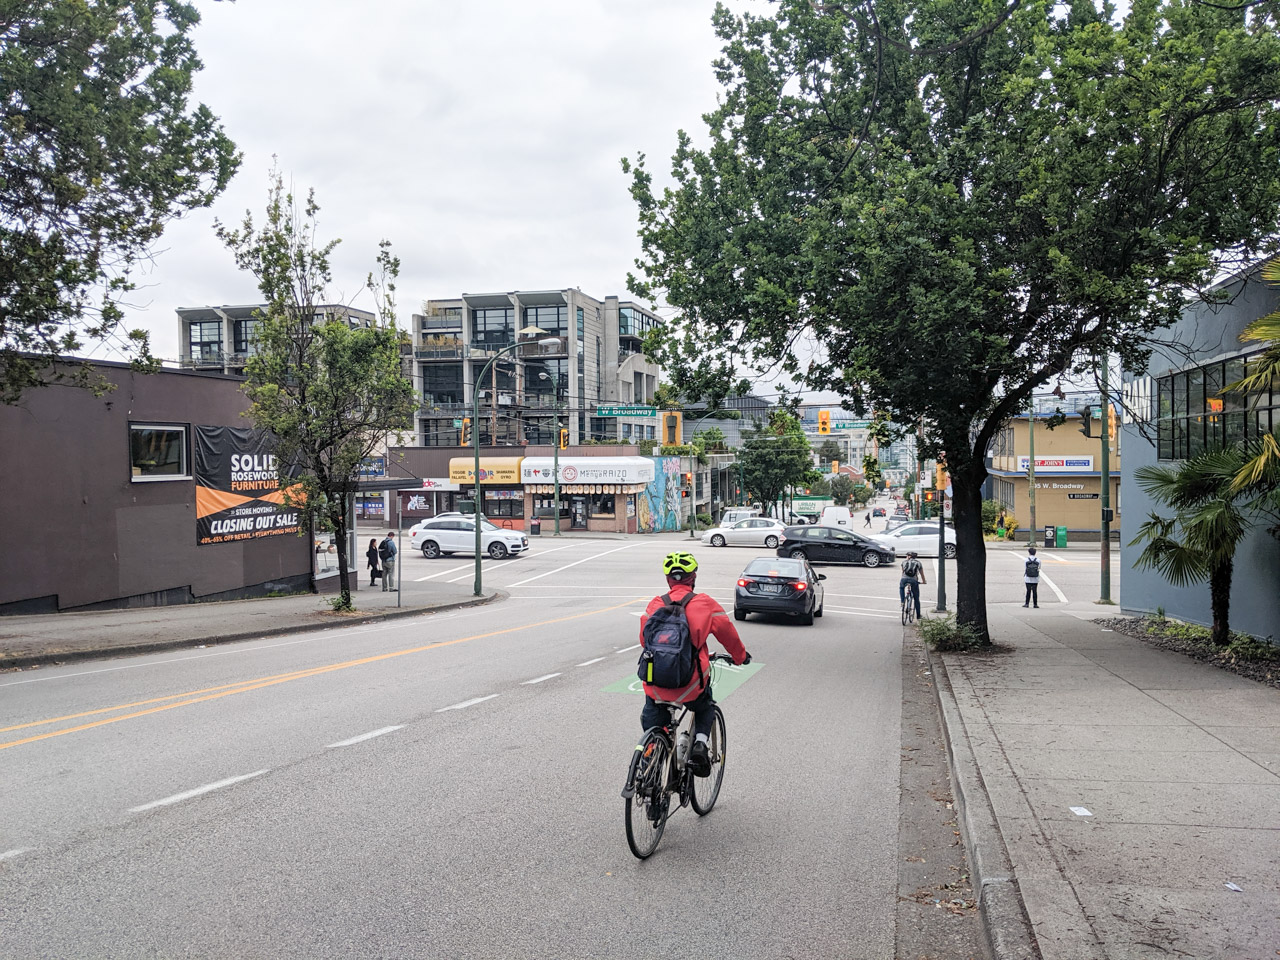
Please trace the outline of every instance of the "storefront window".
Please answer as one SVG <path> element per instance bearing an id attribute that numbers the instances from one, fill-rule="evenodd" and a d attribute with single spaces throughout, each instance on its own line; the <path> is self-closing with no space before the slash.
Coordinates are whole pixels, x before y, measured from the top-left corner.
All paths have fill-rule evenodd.
<path id="1" fill-rule="evenodd" d="M 522 518 L 524 514 L 524 507 L 523 492 L 517 490 L 485 492 L 484 507 L 484 514 L 490 518 Z"/>
<path id="2" fill-rule="evenodd" d="M 590 497 L 589 508 L 590 517 L 607 517 L 611 518 L 615 516 L 615 494 L 595 494 Z"/>
<path id="3" fill-rule="evenodd" d="M 133 481 L 191 479 L 187 464 L 187 430 L 186 426 L 138 424 L 130 424 L 131 473 Z"/>

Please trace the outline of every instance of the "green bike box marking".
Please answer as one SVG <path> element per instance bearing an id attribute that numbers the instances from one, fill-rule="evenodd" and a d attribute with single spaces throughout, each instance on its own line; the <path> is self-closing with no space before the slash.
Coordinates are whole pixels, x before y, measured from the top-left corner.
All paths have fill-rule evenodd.
<path id="1" fill-rule="evenodd" d="M 717 703 L 724 700 L 765 664 L 754 661 L 750 664 L 742 666 L 723 664 L 717 666 L 717 672 L 713 686 L 713 692 Z M 604 688 L 602 692 L 611 692 L 643 695 L 643 684 L 633 671 L 630 675 L 619 680 Z"/>

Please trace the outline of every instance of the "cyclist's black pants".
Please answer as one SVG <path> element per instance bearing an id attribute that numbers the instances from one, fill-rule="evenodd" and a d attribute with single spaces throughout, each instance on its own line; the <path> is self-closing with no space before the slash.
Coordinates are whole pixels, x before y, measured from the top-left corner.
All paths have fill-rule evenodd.
<path id="1" fill-rule="evenodd" d="M 907 577 L 901 577 L 899 586 L 900 594 L 900 603 L 906 600 L 906 591 L 910 585 L 913 589 L 914 597 L 915 614 L 917 619 L 921 619 L 920 583 L 915 579 Z"/>
<path id="2" fill-rule="evenodd" d="M 714 723 L 714 701 L 709 684 L 699 696 L 688 704 L 694 713 L 694 726 L 695 734 L 702 734 L 709 737 Z M 668 708 L 657 703 L 646 695 L 641 717 L 642 730 L 647 730 L 652 727 L 666 725 L 670 720 L 670 712 Z"/>

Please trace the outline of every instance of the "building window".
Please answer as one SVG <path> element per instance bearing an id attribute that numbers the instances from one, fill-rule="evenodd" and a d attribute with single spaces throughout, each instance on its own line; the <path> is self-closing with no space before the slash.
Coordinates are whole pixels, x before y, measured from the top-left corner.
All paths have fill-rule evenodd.
<path id="1" fill-rule="evenodd" d="M 504 346 L 514 342 L 514 308 L 506 307 L 504 308 L 478 308 L 473 311 L 473 331 L 472 342 L 481 346 Z"/>
<path id="2" fill-rule="evenodd" d="M 1263 436 L 1280 428 L 1280 383 L 1273 381 L 1269 387 L 1243 396 L 1223 393 L 1224 387 L 1251 372 L 1260 359 L 1260 353 L 1249 356 L 1214 362 L 1157 379 L 1155 418 L 1157 422 L 1157 450 L 1159 460 L 1182 460 L 1244 440 Z"/>
<path id="3" fill-rule="evenodd" d="M 568 309 L 566 305 L 554 305 L 552 306 L 532 306 L 523 308 L 524 326 L 535 326 L 552 336 L 568 338 Z"/>
<path id="4" fill-rule="evenodd" d="M 222 321 L 193 321 L 189 323 L 189 348 L 191 359 L 195 361 L 220 362 L 222 350 Z"/>
<path id="5" fill-rule="evenodd" d="M 187 440 L 187 427 L 182 425 L 130 424 L 131 477 L 133 481 L 182 480 L 191 479 L 188 467 Z"/>
<path id="6" fill-rule="evenodd" d="M 260 318 L 235 321 L 234 349 L 235 353 L 243 355 L 253 355 L 257 353 L 257 340 L 263 322 Z"/>
<path id="7" fill-rule="evenodd" d="M 521 491 L 500 491 L 493 494 L 485 492 L 484 509 L 485 516 L 491 519 L 498 518 L 524 518 L 524 499 Z"/>
<path id="8" fill-rule="evenodd" d="M 594 494 L 589 497 L 589 516 L 594 517 L 604 517 L 611 518 L 615 516 L 615 494 Z"/>

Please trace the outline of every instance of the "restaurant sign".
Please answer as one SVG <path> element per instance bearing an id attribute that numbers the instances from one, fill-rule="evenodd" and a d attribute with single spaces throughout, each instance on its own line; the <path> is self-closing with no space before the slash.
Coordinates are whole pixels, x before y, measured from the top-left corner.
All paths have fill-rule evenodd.
<path id="1" fill-rule="evenodd" d="M 480 484 L 521 484 L 521 461 L 527 458 L 517 457 L 481 457 L 480 464 Z M 449 480 L 455 483 L 475 484 L 474 475 L 475 462 L 473 457 L 455 457 L 450 459 Z"/>
<path id="2" fill-rule="evenodd" d="M 559 482 L 566 484 L 647 484 L 655 479 L 654 461 L 645 457 L 559 457 Z M 521 478 L 524 483 L 545 484 L 555 482 L 554 471 L 554 459 L 550 457 L 525 457 L 521 467 Z"/>

